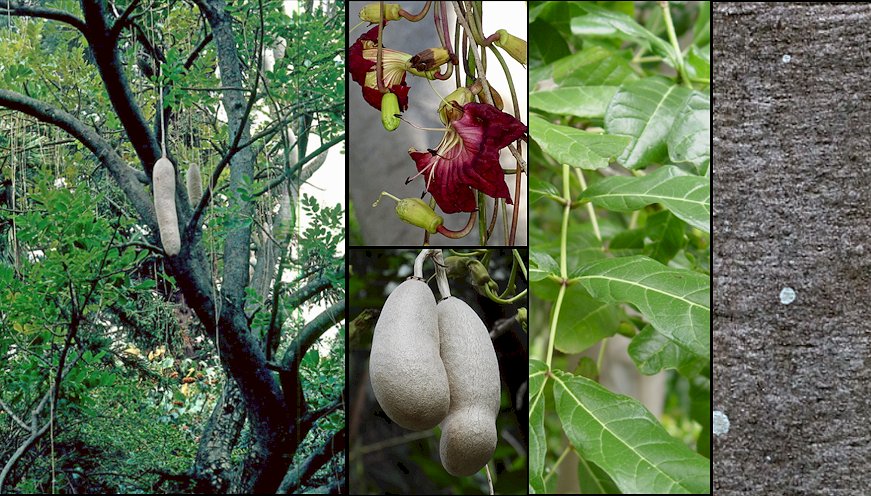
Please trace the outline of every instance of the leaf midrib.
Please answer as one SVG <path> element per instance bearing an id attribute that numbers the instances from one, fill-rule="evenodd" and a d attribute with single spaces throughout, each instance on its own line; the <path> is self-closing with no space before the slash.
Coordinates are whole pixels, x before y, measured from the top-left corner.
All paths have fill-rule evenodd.
<path id="1" fill-rule="evenodd" d="M 593 412 L 583 406 L 581 402 L 558 376 L 555 373 L 554 380 L 560 383 L 566 393 L 574 399 L 577 405 L 585 411 L 592 418 L 596 420 L 603 430 L 609 432 L 612 436 L 638 456 L 638 458 L 642 460 L 677 486 L 689 491 L 689 489 L 681 484 L 667 473 L 659 469 L 659 467 L 640 453 L 632 446 L 627 443 L 619 436 L 615 432 L 608 428 L 607 424 L 593 414 Z M 600 452 L 604 453 L 600 448 Z"/>
<path id="2" fill-rule="evenodd" d="M 619 279 L 615 277 L 610 277 L 602 275 L 589 275 L 587 276 L 580 276 L 579 279 L 592 279 L 596 278 L 611 281 L 620 282 L 631 285 L 664 295 L 672 297 L 675 299 L 685 302 L 689 305 L 694 307 L 698 307 L 709 312 L 710 308 L 700 304 L 688 300 L 681 296 L 651 287 L 632 281 L 625 279 Z M 653 274 L 647 274 L 650 275 L 656 275 L 664 272 Z"/>
<path id="3" fill-rule="evenodd" d="M 690 200 L 683 197 L 664 196 L 647 193 L 607 193 L 609 194 L 592 195 L 588 198 L 592 199 L 599 198 L 620 198 L 625 197 L 648 198 L 655 198 L 680 202 L 698 205 L 703 207 L 709 205 L 704 201 L 700 201 Z M 661 202 L 653 202 L 656 203 L 663 203 Z"/>

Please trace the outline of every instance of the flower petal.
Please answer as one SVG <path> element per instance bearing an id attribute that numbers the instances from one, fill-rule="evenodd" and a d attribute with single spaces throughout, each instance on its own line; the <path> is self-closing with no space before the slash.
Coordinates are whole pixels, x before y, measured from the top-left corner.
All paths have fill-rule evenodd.
<path id="1" fill-rule="evenodd" d="M 349 49 L 347 66 L 353 80 L 362 87 L 364 99 L 373 107 L 380 110 L 382 96 L 377 87 L 377 83 L 374 77 L 370 77 L 367 83 L 367 73 L 375 74 L 375 63 L 364 56 L 364 50 L 371 49 L 366 47 L 367 42 L 377 43 L 378 27 L 377 25 L 359 37 Z M 405 82 L 404 70 L 400 78 L 397 74 L 392 74 L 392 80 L 399 82 L 392 85 L 387 89 L 397 95 L 401 109 L 405 111 L 408 107 L 408 94 L 409 88 Z M 411 57 L 411 55 L 396 52 L 397 57 L 404 56 Z M 367 44 L 371 48 L 371 43 Z"/>
<path id="2" fill-rule="evenodd" d="M 472 212 L 478 207 L 471 187 L 494 198 L 505 198 L 510 205 L 512 200 L 504 178 L 504 173 L 499 163 L 499 151 L 513 141 L 526 135 L 527 126 L 509 114 L 500 111 L 491 105 L 472 102 L 463 106 L 463 117 L 453 122 L 436 156 L 428 152 L 408 151 L 428 185 L 427 189 L 432 195 L 444 213 Z"/>
<path id="3" fill-rule="evenodd" d="M 457 173 L 461 167 L 455 167 L 451 162 L 432 155 L 429 151 L 420 152 L 412 149 L 408 151 L 412 159 L 416 161 L 418 171 L 426 171 L 421 175 L 428 184 L 427 191 L 432 194 L 441 210 L 447 214 L 462 212 L 471 212 L 477 210 L 477 204 L 474 192 L 469 186 L 462 183 L 462 179 Z M 430 179 L 429 171 L 436 160 L 435 170 L 432 179 Z"/>

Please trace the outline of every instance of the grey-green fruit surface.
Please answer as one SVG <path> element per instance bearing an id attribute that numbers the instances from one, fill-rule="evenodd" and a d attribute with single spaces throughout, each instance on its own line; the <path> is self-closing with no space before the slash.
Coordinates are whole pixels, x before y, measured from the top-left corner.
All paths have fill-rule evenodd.
<path id="1" fill-rule="evenodd" d="M 448 374 L 450 389 L 450 411 L 441 424 L 440 456 L 442 464 L 449 473 L 456 476 L 468 476 L 480 471 L 493 455 L 497 442 L 496 418 L 500 403 L 500 380 L 498 362 L 487 328 L 472 308 L 457 297 L 451 297 L 438 303 L 440 346 L 441 357 Z"/>
<path id="2" fill-rule="evenodd" d="M 389 296 L 385 303 L 375 327 L 369 362 L 370 379 L 377 401 L 384 411 L 394 422 L 407 429 L 419 431 L 433 428 L 446 417 L 450 403 L 450 393 L 447 374 L 439 354 L 439 334 L 437 309 L 433 292 L 425 282 L 410 278 L 398 286 Z"/>

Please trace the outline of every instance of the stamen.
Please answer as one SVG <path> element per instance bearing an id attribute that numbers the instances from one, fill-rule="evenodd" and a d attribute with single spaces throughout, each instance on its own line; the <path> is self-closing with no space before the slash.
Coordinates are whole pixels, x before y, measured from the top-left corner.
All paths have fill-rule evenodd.
<path id="1" fill-rule="evenodd" d="M 428 128 L 419 126 L 411 122 L 406 119 L 400 114 L 395 114 L 395 116 L 399 118 L 404 122 L 417 129 L 427 131 L 432 131 L 445 132 L 449 129 L 445 128 Z"/>
<path id="2" fill-rule="evenodd" d="M 408 177 L 406 180 L 406 185 L 424 173 L 429 169 L 433 169 L 436 164 L 438 163 L 438 159 L 432 161 L 429 165 L 422 170 L 417 173 L 416 175 Z M 427 186 L 427 190 L 429 188 L 428 187 L 429 183 Z"/>

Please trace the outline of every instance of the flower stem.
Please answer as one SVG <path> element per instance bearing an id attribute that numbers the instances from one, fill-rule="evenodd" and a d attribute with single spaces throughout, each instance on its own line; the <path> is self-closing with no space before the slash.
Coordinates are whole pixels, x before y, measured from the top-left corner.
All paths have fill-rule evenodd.
<path id="1" fill-rule="evenodd" d="M 512 297 L 504 299 L 494 294 L 487 285 L 484 285 L 483 288 L 488 298 L 497 303 L 502 304 L 511 304 L 524 297 L 527 293 L 527 289 Z"/>
<path id="2" fill-rule="evenodd" d="M 378 35 L 376 57 L 376 80 L 378 91 L 383 94 L 387 91 L 383 83 L 383 65 L 382 67 L 383 53 L 382 36 L 384 24 L 384 1 L 380 0 L 380 17 Z"/>
<path id="3" fill-rule="evenodd" d="M 471 212 L 469 219 L 465 227 L 458 231 L 453 231 L 449 229 L 442 225 L 437 228 L 437 232 L 449 238 L 454 239 L 459 239 L 464 237 L 468 235 L 471 231 L 474 225 L 475 216 L 475 212 Z"/>
<path id="4" fill-rule="evenodd" d="M 427 0 L 422 10 L 417 14 L 411 14 L 404 10 L 405 9 L 400 9 L 399 14 L 402 17 L 412 22 L 417 22 L 424 18 L 428 12 L 432 3 L 431 0 Z"/>
<path id="5" fill-rule="evenodd" d="M 607 338 L 601 341 L 600 346 L 599 352 L 597 360 L 597 373 L 600 373 L 604 359 L 605 352 L 608 340 Z"/>
<path id="6" fill-rule="evenodd" d="M 435 267 L 435 271 L 437 278 L 437 285 L 442 298 L 442 300 L 451 296 L 450 289 L 443 256 L 442 254 L 442 250 L 438 249 L 431 250 L 433 254 L 432 256 Z"/>
<path id="7" fill-rule="evenodd" d="M 509 149 L 516 159 L 515 182 L 515 192 L 514 199 L 515 203 L 512 215 L 512 221 L 508 244 L 510 246 L 514 246 L 520 210 L 519 205 L 521 200 L 520 196 L 521 182 L 520 171 L 525 169 L 525 163 L 522 158 L 522 154 L 519 150 L 521 146 L 521 140 L 517 140 L 517 149 L 513 146 L 509 144 Z M 502 55 L 495 47 L 490 46 L 490 50 L 492 51 L 499 61 L 507 80 L 512 100 L 515 118 L 520 120 L 518 99 L 513 81 L 512 76 Z"/>
<path id="8" fill-rule="evenodd" d="M 521 270 L 522 275 L 525 279 L 528 278 L 527 271 L 525 264 L 523 260 L 520 256 L 519 252 L 516 248 L 512 250 L 516 262 L 517 262 Z"/>
<path id="9" fill-rule="evenodd" d="M 504 292 L 499 295 L 500 298 L 504 298 L 508 296 L 515 288 L 516 284 L 516 278 L 518 266 L 518 262 L 515 257 L 512 261 L 512 267 L 508 281 Z"/>

